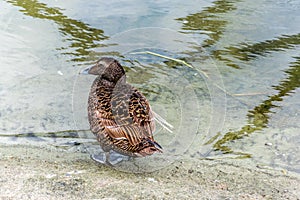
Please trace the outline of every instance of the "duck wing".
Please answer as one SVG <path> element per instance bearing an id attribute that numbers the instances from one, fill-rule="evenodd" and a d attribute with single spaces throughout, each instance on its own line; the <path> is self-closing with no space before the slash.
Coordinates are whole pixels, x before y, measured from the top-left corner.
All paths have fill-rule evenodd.
<path id="1" fill-rule="evenodd" d="M 135 146 L 139 144 L 146 139 L 150 139 L 153 140 L 152 132 L 155 130 L 155 119 L 154 114 L 145 96 L 136 89 L 130 85 L 126 85 L 126 87 L 115 87 L 110 99 L 105 100 L 106 108 L 110 106 L 110 112 L 107 112 L 107 109 L 97 109 L 94 113 L 95 116 L 91 118 L 99 120 L 102 128 L 101 132 L 108 135 L 112 140 L 119 141 L 124 141 L 129 142 L 130 145 Z M 92 130 L 94 133 L 100 130 Z"/>

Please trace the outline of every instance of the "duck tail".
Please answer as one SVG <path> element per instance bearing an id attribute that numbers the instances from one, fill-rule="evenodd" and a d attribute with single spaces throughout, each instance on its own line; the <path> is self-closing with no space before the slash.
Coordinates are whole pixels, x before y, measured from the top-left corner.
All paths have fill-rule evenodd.
<path id="1" fill-rule="evenodd" d="M 173 129 L 173 126 L 169 123 L 163 118 L 159 115 L 153 111 L 152 111 L 154 115 L 154 119 L 165 129 L 171 133 L 174 132 L 170 129 Z"/>
<path id="2" fill-rule="evenodd" d="M 158 151 L 162 153 L 163 152 L 162 149 L 164 148 L 160 147 L 162 146 L 157 143 L 157 142 L 150 140 L 152 139 L 147 139 L 147 141 L 155 147 Z"/>

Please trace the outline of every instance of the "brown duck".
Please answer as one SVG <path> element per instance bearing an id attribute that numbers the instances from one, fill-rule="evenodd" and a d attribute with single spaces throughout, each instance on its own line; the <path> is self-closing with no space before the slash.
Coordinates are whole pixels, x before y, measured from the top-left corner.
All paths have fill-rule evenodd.
<path id="1" fill-rule="evenodd" d="M 126 76 L 123 68 L 118 61 L 112 58 L 103 57 L 95 65 L 82 71 L 85 74 L 92 74 L 98 76 L 92 84 L 88 100 L 88 117 L 91 131 L 95 134 L 100 145 L 105 153 L 105 157 L 99 160 L 98 158 L 92 156 L 93 159 L 102 163 L 111 165 L 110 154 L 111 150 L 126 156 L 135 157 L 142 157 L 150 155 L 156 152 L 162 152 L 162 148 L 153 138 L 152 134 L 155 129 L 155 118 L 156 114 L 152 111 L 148 101 L 142 93 L 126 82 Z"/>

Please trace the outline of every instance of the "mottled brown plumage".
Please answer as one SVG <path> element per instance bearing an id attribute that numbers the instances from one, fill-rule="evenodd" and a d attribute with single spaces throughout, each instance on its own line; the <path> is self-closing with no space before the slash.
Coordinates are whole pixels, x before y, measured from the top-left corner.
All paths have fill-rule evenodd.
<path id="1" fill-rule="evenodd" d="M 155 129 L 155 123 L 154 114 L 145 96 L 132 86 L 126 82 L 126 76 L 123 68 L 114 58 L 101 58 L 95 65 L 85 70 L 84 72 L 90 74 L 98 75 L 98 76 L 93 83 L 90 92 L 88 102 L 88 115 L 91 131 L 95 134 L 100 145 L 106 153 L 106 159 L 102 162 L 109 163 L 109 152 L 112 150 L 124 155 L 135 157 L 151 155 L 156 152 L 162 152 L 162 149 L 160 145 L 154 141 L 152 133 Z"/>

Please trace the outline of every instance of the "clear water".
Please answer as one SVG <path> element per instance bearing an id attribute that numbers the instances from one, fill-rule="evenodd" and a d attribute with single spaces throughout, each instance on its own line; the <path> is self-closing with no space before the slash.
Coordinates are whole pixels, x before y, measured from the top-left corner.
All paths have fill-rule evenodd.
<path id="1" fill-rule="evenodd" d="M 93 63 L 101 56 L 114 56 L 125 66 L 129 82 L 143 92 L 150 101 L 153 109 L 174 126 L 172 134 L 158 126 L 155 137 L 165 149 L 164 155 L 156 155 L 148 160 L 159 158 L 170 163 L 174 160 L 183 156 L 202 157 L 227 157 L 251 159 L 258 164 L 300 172 L 299 147 L 300 142 L 299 125 L 300 96 L 299 92 L 300 78 L 300 28 L 299 1 L 158 1 L 110 1 L 106 3 L 99 1 L 54 1 L 9 0 L 0 2 L 1 75 L 0 82 L 0 131 L 2 144 L 54 145 L 68 147 L 78 143 L 87 145 L 94 142 L 88 128 L 86 113 L 87 96 L 91 83 L 95 77 L 78 75 L 79 71 Z M 192 69 L 183 63 L 168 58 L 180 59 L 191 65 Z M 169 58 L 145 53 L 150 51 Z"/>

